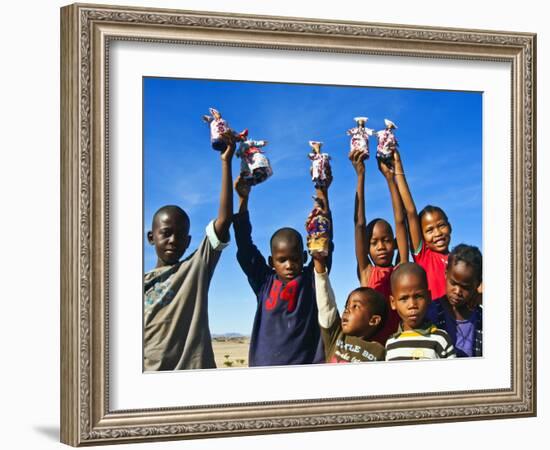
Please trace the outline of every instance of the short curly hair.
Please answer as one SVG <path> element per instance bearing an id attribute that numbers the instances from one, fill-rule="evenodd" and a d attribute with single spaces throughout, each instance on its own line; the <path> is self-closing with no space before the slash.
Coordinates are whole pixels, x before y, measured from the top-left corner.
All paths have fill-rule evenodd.
<path id="1" fill-rule="evenodd" d="M 482 254 L 478 247 L 464 244 L 459 244 L 453 248 L 448 257 L 448 266 L 449 268 L 455 265 L 459 262 L 463 262 L 474 269 L 474 272 L 477 280 L 480 284 L 482 281 Z"/>

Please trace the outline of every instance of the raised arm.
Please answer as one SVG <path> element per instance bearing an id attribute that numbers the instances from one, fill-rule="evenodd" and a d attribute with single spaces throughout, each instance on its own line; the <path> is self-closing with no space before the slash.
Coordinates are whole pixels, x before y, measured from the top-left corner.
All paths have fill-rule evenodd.
<path id="1" fill-rule="evenodd" d="M 330 221 L 330 231 L 329 254 L 326 261 L 326 265 L 329 272 L 330 272 L 332 264 L 332 253 L 334 248 L 333 239 L 333 223 L 332 216 L 330 208 L 328 191 L 330 186 L 332 182 L 332 174 L 329 167 L 329 171 L 327 174 L 327 178 L 325 186 L 321 188 L 316 188 L 316 197 L 322 200 L 323 204 L 323 211 L 328 217 Z"/>
<path id="2" fill-rule="evenodd" d="M 379 163 L 379 169 L 386 179 L 390 193 L 394 218 L 396 238 L 399 255 L 399 263 L 403 263 L 408 261 L 409 246 L 407 236 L 406 220 L 403 205 L 394 176 L 393 172 L 385 163 Z"/>
<path id="3" fill-rule="evenodd" d="M 239 199 L 239 207 L 238 214 L 244 213 L 248 211 L 248 201 L 251 188 L 244 180 L 240 175 L 239 175 L 235 181 L 234 186 L 236 192 L 237 192 Z"/>
<path id="4" fill-rule="evenodd" d="M 418 249 L 422 240 L 422 231 L 420 222 L 416 207 L 413 199 L 406 179 L 402 162 L 398 151 L 394 151 L 394 157 L 395 179 L 400 196 L 407 215 L 411 243 L 413 252 Z"/>
<path id="5" fill-rule="evenodd" d="M 359 273 L 359 279 L 362 286 L 366 286 L 371 269 L 371 265 L 368 256 L 370 244 L 367 240 L 365 204 L 365 166 L 362 152 L 358 151 L 353 151 L 349 153 L 349 158 L 357 174 L 357 184 L 355 200 L 354 222 L 355 230 L 355 250 Z"/>
<path id="6" fill-rule="evenodd" d="M 320 326 L 326 329 L 330 328 L 338 317 L 337 308 L 334 292 L 330 284 L 326 263 L 326 257 L 316 254 L 313 256 L 314 262 L 315 278 L 316 300 L 318 308 L 318 318 Z"/>
<path id="7" fill-rule="evenodd" d="M 237 247 L 237 259 L 242 270 L 247 276 L 250 285 L 257 295 L 266 278 L 270 274 L 271 270 L 262 254 L 252 241 L 252 227 L 250 221 L 248 209 L 248 201 L 251 188 L 239 175 L 234 183 L 235 189 L 239 197 L 239 212 L 233 216 L 233 224 L 235 235 L 235 240 Z"/>
<path id="8" fill-rule="evenodd" d="M 231 163 L 235 149 L 235 144 L 234 140 L 230 140 L 225 150 L 221 155 L 222 167 L 222 176 L 219 211 L 214 226 L 215 231 L 219 239 L 225 242 L 229 241 L 229 228 L 232 222 L 233 210 L 232 174 Z"/>

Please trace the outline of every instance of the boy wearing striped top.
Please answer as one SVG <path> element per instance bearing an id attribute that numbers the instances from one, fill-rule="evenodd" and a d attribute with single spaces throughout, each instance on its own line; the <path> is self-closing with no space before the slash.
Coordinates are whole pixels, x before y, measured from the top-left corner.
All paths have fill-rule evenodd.
<path id="1" fill-rule="evenodd" d="M 404 263 L 397 267 L 391 275 L 391 285 L 390 304 L 392 309 L 396 311 L 401 320 L 398 330 L 394 335 L 389 338 L 386 344 L 386 360 L 436 359 L 441 358 L 456 358 L 456 352 L 449 336 L 445 331 L 439 329 L 426 319 L 426 315 L 431 299 L 428 287 L 426 272 L 417 263 Z"/>

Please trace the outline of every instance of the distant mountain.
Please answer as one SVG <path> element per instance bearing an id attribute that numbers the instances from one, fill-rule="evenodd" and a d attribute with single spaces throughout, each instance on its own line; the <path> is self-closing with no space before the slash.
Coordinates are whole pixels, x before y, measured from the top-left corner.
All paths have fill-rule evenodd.
<path id="1" fill-rule="evenodd" d="M 241 333 L 229 332 L 230 333 L 216 334 L 212 334 L 212 338 L 225 338 L 229 339 L 242 338 L 246 338 L 250 336 L 242 334 Z"/>

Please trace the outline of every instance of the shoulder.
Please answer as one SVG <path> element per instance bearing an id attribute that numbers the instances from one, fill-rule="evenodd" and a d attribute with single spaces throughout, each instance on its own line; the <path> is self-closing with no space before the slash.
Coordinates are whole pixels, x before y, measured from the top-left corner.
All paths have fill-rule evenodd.
<path id="1" fill-rule="evenodd" d="M 429 249 L 427 248 L 423 239 L 421 239 L 419 244 L 416 249 L 412 249 L 412 253 L 414 257 L 418 257 L 424 254 L 428 253 Z"/>
<path id="2" fill-rule="evenodd" d="M 444 330 L 432 324 L 429 328 L 427 337 L 428 336 L 433 339 L 440 341 L 451 342 L 451 339 L 448 333 Z"/>
<path id="3" fill-rule="evenodd" d="M 366 346 L 367 350 L 372 354 L 379 360 L 383 360 L 385 356 L 386 349 L 383 345 L 378 342 L 374 341 L 368 341 Z"/>

